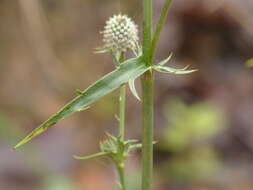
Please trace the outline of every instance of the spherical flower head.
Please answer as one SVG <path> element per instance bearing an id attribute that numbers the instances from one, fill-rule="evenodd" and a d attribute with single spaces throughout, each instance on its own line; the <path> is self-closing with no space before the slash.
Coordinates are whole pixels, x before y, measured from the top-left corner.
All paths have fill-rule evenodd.
<path id="1" fill-rule="evenodd" d="M 115 53 L 120 53 L 128 51 L 126 50 L 131 50 L 135 51 L 137 49 L 138 37 L 138 31 L 137 26 L 128 16 L 119 14 L 120 15 L 115 15 L 108 20 L 104 28 L 103 35 L 104 47 L 107 51 L 111 51 Z"/>

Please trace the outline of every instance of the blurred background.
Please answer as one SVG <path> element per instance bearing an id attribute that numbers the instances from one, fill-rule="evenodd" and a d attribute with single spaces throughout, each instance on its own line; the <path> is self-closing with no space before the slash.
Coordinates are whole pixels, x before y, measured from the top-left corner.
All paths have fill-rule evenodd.
<path id="1" fill-rule="evenodd" d="M 89 110 L 74 115 L 62 121 L 27 145 L 14 152 L 10 148 L 39 124 L 50 116 L 75 96 L 75 89 L 84 89 L 90 84 L 114 69 L 109 54 L 94 54 L 94 48 L 102 46 L 102 37 L 100 33 L 106 20 L 115 13 L 127 13 L 141 28 L 142 20 L 142 1 L 127 0 L 14 0 L 0 0 L 0 160 L 0 190 L 109 190 L 116 189 L 116 175 L 113 165 L 107 160 L 99 160 L 81 161 L 73 159 L 73 155 L 86 155 L 99 151 L 99 142 L 105 138 L 105 131 L 117 135 L 117 122 L 114 117 L 118 110 L 118 90 L 91 106 Z M 155 118 L 155 135 L 157 143 L 155 147 L 155 190 L 253 190 L 253 70 L 245 66 L 246 61 L 253 57 L 253 0 L 176 0 L 173 4 L 162 35 L 156 62 L 160 61 L 173 52 L 173 58 L 169 65 L 179 68 L 189 65 L 200 70 L 194 74 L 181 76 L 156 74 Z M 127 108 L 127 138 L 141 139 L 140 114 L 140 104 L 128 91 Z M 140 151 L 131 154 L 127 164 L 127 174 L 129 190 L 140 190 Z M 156 22 L 164 0 L 154 0 L 154 14 Z M 137 80 L 137 88 L 140 93 L 140 84 Z"/>

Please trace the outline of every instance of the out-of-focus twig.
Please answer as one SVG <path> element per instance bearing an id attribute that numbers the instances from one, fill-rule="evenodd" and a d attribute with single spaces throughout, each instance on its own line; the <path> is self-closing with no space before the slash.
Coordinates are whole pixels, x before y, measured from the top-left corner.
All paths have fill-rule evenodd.
<path id="1" fill-rule="evenodd" d="M 49 29 L 48 23 L 39 0 L 19 0 L 20 9 L 23 17 L 24 25 L 23 23 L 24 29 L 25 35 L 26 35 L 32 50 L 34 56 L 37 62 L 35 66 L 40 68 L 40 72 L 42 72 L 44 78 L 50 87 L 59 92 L 59 83 L 56 81 L 60 81 L 59 78 L 64 81 L 63 70 L 63 65 L 56 55 L 52 44 L 50 40 Z M 63 82 L 70 85 L 68 81 Z"/>

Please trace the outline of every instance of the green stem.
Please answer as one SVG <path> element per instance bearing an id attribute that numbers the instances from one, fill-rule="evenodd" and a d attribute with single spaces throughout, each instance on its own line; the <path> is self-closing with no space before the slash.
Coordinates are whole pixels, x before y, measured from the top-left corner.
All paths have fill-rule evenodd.
<path id="1" fill-rule="evenodd" d="M 153 141 L 154 115 L 153 111 L 154 103 L 153 101 L 154 97 L 154 73 L 151 72 L 153 71 L 147 71 L 142 77 L 142 90 L 143 94 L 142 113 L 142 190 L 150 190 L 152 189 L 153 177 Z"/>
<path id="2" fill-rule="evenodd" d="M 145 62 L 149 67 L 152 64 L 151 61 L 149 53 L 151 45 L 152 39 L 152 5 L 153 1 L 151 0 L 143 0 L 143 7 L 144 9 L 143 14 L 144 18 L 143 25 L 143 54 Z"/>
<path id="3" fill-rule="evenodd" d="M 152 190 L 153 176 L 153 133 L 154 123 L 153 125 L 154 120 L 153 109 L 154 105 L 153 101 L 154 93 L 154 74 L 151 69 L 141 76 L 142 90 L 142 190 Z M 153 18 L 152 11 L 152 0 L 143 0 L 144 4 L 144 8 L 143 41 L 143 57 L 145 62 L 147 66 L 152 66 L 152 54 L 151 56 L 150 51 L 152 40 L 152 16 Z"/>
<path id="4" fill-rule="evenodd" d="M 126 93 L 126 87 L 127 86 L 123 85 L 120 87 L 119 104 L 119 134 L 122 141 L 124 141 L 125 135 L 125 111 Z M 124 161 L 123 161 L 119 163 L 115 163 L 117 164 L 117 170 L 120 182 L 121 188 L 121 190 L 126 190 L 125 177 L 125 172 Z M 120 63 L 124 62 L 125 58 L 125 57 L 124 53 L 122 53 L 119 61 Z"/>
<path id="5" fill-rule="evenodd" d="M 122 141 L 124 141 L 125 131 L 125 109 L 126 93 L 126 87 L 127 86 L 123 85 L 120 87 L 119 104 L 119 134 L 120 136 Z M 125 54 L 123 53 L 121 53 L 119 60 L 120 63 L 123 63 L 125 59 Z"/>
<path id="6" fill-rule="evenodd" d="M 120 87 L 119 105 L 119 120 L 120 118 L 119 123 L 119 134 L 122 140 L 124 140 L 125 132 L 125 107 L 126 91 L 126 86 L 124 85 Z"/>
<path id="7" fill-rule="evenodd" d="M 117 165 L 117 169 L 119 177 L 120 182 L 121 190 L 126 190 L 125 177 L 125 173 L 124 175 L 125 172 L 124 167 L 125 169 L 124 164 L 125 163 L 121 163 Z"/>

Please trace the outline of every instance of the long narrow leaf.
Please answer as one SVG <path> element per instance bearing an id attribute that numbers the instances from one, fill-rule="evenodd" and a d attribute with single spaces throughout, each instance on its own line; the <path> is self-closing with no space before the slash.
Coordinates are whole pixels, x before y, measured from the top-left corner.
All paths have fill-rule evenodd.
<path id="1" fill-rule="evenodd" d="M 78 96 L 65 106 L 58 112 L 40 125 L 35 129 L 27 136 L 17 144 L 14 148 L 15 149 L 30 141 L 35 137 L 47 130 L 47 129 L 66 117 L 76 112 L 81 111 L 92 103 L 113 91 L 123 84 L 127 82 L 131 79 L 133 79 L 139 76 L 149 69 L 142 61 L 142 57 L 138 57 L 140 58 L 136 58 L 128 60 L 118 68 L 112 72 L 106 75 L 97 81 L 89 87 Z"/>
<path id="2" fill-rule="evenodd" d="M 156 52 L 157 46 L 158 43 L 160 39 L 160 35 L 165 23 L 169 10 L 170 6 L 172 2 L 172 0 L 166 0 L 166 1 L 161 12 L 158 22 L 156 26 L 155 32 L 152 40 L 151 48 L 150 53 L 151 51 L 151 58 L 152 60 Z"/>

